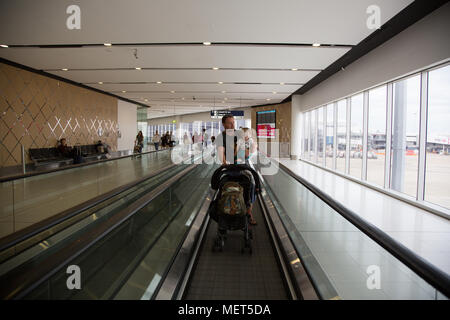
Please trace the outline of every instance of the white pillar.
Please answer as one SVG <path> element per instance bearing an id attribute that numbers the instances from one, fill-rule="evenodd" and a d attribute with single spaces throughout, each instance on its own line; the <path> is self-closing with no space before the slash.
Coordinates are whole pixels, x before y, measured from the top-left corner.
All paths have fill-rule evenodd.
<path id="1" fill-rule="evenodd" d="M 403 192 L 403 184 L 404 180 L 406 159 L 405 155 L 406 149 L 406 127 L 407 105 L 406 103 L 407 95 L 406 81 L 400 81 L 394 85 L 395 94 L 393 127 L 392 148 L 392 154 L 393 158 L 392 165 L 392 175 L 391 188 L 397 191 Z"/>
<path id="2" fill-rule="evenodd" d="M 290 147 L 291 159 L 296 160 L 300 158 L 301 152 L 301 147 L 302 131 L 303 129 L 301 123 L 301 112 L 300 103 L 301 95 L 292 95 L 291 110 L 291 128 Z"/>

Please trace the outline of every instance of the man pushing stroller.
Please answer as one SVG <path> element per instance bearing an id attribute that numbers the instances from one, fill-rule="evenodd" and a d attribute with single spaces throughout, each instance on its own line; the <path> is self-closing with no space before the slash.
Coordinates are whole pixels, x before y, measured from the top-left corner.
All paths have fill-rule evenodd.
<path id="1" fill-rule="evenodd" d="M 222 119 L 222 123 L 225 130 L 216 138 L 217 152 L 217 159 L 221 166 L 214 173 L 211 180 L 211 185 L 212 189 L 217 190 L 209 211 L 210 217 L 218 223 L 218 229 L 217 236 L 212 250 L 222 250 L 225 242 L 227 230 L 240 230 L 244 231 L 244 245 L 242 248 L 242 253 L 247 249 L 252 252 L 251 242 L 252 234 L 248 224 L 256 225 L 256 222 L 252 215 L 252 205 L 256 198 L 256 193 L 260 188 L 259 176 L 248 164 L 249 155 L 256 149 L 250 150 L 250 144 L 256 147 L 256 143 L 250 143 L 248 134 L 243 131 L 236 131 L 234 128 L 234 118 L 230 115 L 225 115 Z"/>
<path id="2" fill-rule="evenodd" d="M 219 163 L 225 166 L 229 165 L 244 164 L 248 164 L 249 156 L 256 151 L 256 144 L 249 136 L 249 130 L 235 130 L 235 123 L 233 115 L 226 115 L 222 117 L 222 124 L 225 130 L 216 138 L 217 154 L 217 159 Z M 251 196 L 251 201 L 247 209 L 247 213 L 250 218 L 250 224 L 255 225 L 257 224 L 252 214 L 252 205 L 254 201 L 254 196 Z M 251 170 L 249 166 L 249 170 L 242 170 L 234 173 L 240 175 L 249 175 L 248 171 Z M 253 187 L 254 189 L 254 182 Z"/>

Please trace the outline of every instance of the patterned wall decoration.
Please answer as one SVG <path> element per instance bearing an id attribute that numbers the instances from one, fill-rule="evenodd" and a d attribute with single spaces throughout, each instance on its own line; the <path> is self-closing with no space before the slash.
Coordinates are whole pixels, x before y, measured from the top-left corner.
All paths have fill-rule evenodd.
<path id="1" fill-rule="evenodd" d="M 91 144 L 99 140 L 105 141 L 113 150 L 117 150 L 117 99 L 104 94 L 99 93 L 64 82 L 8 65 L 0 63 L 0 167 L 21 165 L 21 145 L 25 147 L 27 163 L 31 162 L 28 155 L 28 148 L 55 147 L 59 139 L 66 138 L 68 145 L 72 146 L 76 144 Z"/>

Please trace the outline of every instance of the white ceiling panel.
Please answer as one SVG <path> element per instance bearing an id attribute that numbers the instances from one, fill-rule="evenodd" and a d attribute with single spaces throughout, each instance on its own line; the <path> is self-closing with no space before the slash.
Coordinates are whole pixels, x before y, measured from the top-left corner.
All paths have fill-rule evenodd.
<path id="1" fill-rule="evenodd" d="M 35 69 L 40 70 L 142 103 L 164 109 L 171 103 L 179 106 L 179 112 L 188 113 L 204 111 L 204 105 L 225 98 L 224 107 L 249 106 L 280 102 L 309 81 L 374 31 L 367 28 L 368 8 L 371 4 L 380 7 L 381 25 L 406 7 L 413 0 L 379 0 L 375 3 L 371 0 L 279 0 L 230 0 L 226 1 L 212 0 L 79 0 L 75 2 L 66 0 L 15 0 L 0 2 L 0 44 L 17 45 L 59 45 L 89 44 L 94 46 L 54 48 L 23 47 L 0 48 L 0 57 Z M 81 30 L 68 30 L 66 26 L 67 6 L 77 4 L 81 10 Z M 326 44 L 328 46 L 312 47 L 312 43 Z M 213 42 L 211 46 L 200 45 L 205 41 Z M 150 111 L 151 116 L 162 113 Z M 110 48 L 102 43 L 113 43 Z M 196 100 L 183 100 L 194 96 Z M 300 70 L 290 71 L 293 67 Z M 144 70 L 135 70 L 136 66 Z M 157 81 L 163 84 L 149 83 Z"/>
<path id="2" fill-rule="evenodd" d="M 80 0 L 76 1 L 60 0 L 15 0 L 13 1 L 0 1 L 0 40 L 8 44 L 41 44 L 94 43 L 191 42 L 201 42 L 205 41 L 220 42 L 318 43 L 339 44 L 356 44 L 375 30 L 367 29 L 366 22 L 369 16 L 366 11 L 369 6 L 375 4 L 381 9 L 381 22 L 384 23 L 413 1 L 411 0 L 364 0 L 276 0 L 229 0 L 225 1 L 215 0 L 95 0 Z M 81 11 L 80 29 L 70 31 L 66 26 L 66 21 L 69 16 L 66 12 L 68 5 L 77 4 Z"/>
<path id="3" fill-rule="evenodd" d="M 0 49 L 0 56 L 7 59 L 38 69 L 92 69 L 115 68 L 211 68 L 215 67 L 224 68 L 240 68 L 289 69 L 293 68 L 306 69 L 323 69 L 347 52 L 351 48 L 309 47 L 294 47 L 284 46 L 280 47 L 266 46 L 213 46 L 179 46 L 113 47 L 53 48 L 16 48 Z M 137 48 L 137 60 L 134 54 Z"/>
<path id="4" fill-rule="evenodd" d="M 178 94 L 185 93 L 187 94 L 192 93 L 209 93 L 207 92 L 220 93 L 221 91 L 232 92 L 247 93 L 272 92 L 293 92 L 301 86 L 293 85 L 257 85 L 239 84 L 241 85 L 233 84 L 225 84 L 221 85 L 217 84 L 204 84 L 200 85 L 194 84 L 163 84 L 159 85 L 155 84 L 90 84 L 89 86 L 102 90 L 110 92 L 110 91 L 119 92 L 123 90 L 131 92 L 147 93 L 156 95 L 158 94 L 162 94 L 166 96 L 173 91 Z"/>
<path id="5" fill-rule="evenodd" d="M 160 81 L 164 83 L 170 82 L 193 83 L 191 82 L 202 83 L 216 83 L 220 82 L 229 83 L 239 82 L 262 83 L 305 83 L 317 75 L 320 71 L 279 71 L 257 70 L 160 70 L 105 70 L 73 71 L 50 71 L 50 73 L 81 83 L 106 82 L 155 82 Z"/>

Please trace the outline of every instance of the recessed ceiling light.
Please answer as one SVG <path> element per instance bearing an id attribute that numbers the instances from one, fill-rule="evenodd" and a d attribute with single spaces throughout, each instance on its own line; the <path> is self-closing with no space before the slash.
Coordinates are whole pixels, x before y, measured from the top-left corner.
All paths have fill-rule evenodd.
<path id="1" fill-rule="evenodd" d="M 182 96 L 181 100 L 185 100 L 184 96 L 183 98 Z"/>
<path id="2" fill-rule="evenodd" d="M 218 67 L 214 67 L 211 69 L 215 70 L 219 70 L 219 68 Z"/>
<path id="3" fill-rule="evenodd" d="M 103 82 L 98 82 L 98 84 L 103 84 Z"/>
<path id="4" fill-rule="evenodd" d="M 268 98 L 265 100 L 269 101 L 272 99 Z"/>
<path id="5" fill-rule="evenodd" d="M 146 101 L 148 101 L 148 99 L 143 99 Z"/>
<path id="6" fill-rule="evenodd" d="M 315 47 L 320 47 L 321 44 L 319 43 L 313 43 L 312 46 Z"/>
<path id="7" fill-rule="evenodd" d="M 293 71 L 297 71 L 299 69 L 295 68 L 290 69 Z"/>
<path id="8" fill-rule="evenodd" d="M 221 103 L 224 103 L 226 101 L 221 101 Z"/>
<path id="9" fill-rule="evenodd" d="M 203 46 L 204 45 L 208 46 L 211 45 L 211 42 L 203 42 Z"/>
<path id="10" fill-rule="evenodd" d="M 158 84 L 159 84 L 163 83 L 160 81 L 155 82 Z"/>
<path id="11" fill-rule="evenodd" d="M 139 67 L 134 68 L 137 70 L 141 70 L 141 68 Z"/>
<path id="12" fill-rule="evenodd" d="M 284 85 L 285 83 L 284 82 L 280 82 L 280 85 Z"/>
<path id="13" fill-rule="evenodd" d="M 219 84 L 223 84 L 223 82 L 218 82 Z"/>
<path id="14" fill-rule="evenodd" d="M 227 100 L 227 98 L 224 98 L 224 100 Z"/>
<path id="15" fill-rule="evenodd" d="M 2 44 L 1 43 L 0 47 L 4 48 L 8 48 L 8 45 Z"/>
<path id="16" fill-rule="evenodd" d="M 62 71 L 68 71 L 68 69 L 67 68 L 63 68 Z"/>
<path id="17" fill-rule="evenodd" d="M 226 93 L 226 91 L 221 91 L 222 93 Z"/>
<path id="18" fill-rule="evenodd" d="M 278 93 L 274 91 L 273 94 L 277 94 Z"/>
<path id="19" fill-rule="evenodd" d="M 110 43 L 104 43 L 104 46 L 108 46 L 108 47 L 113 45 Z"/>
<path id="20" fill-rule="evenodd" d="M 175 91 L 171 91 L 171 93 L 175 93 Z"/>
<path id="21" fill-rule="evenodd" d="M 126 93 L 125 89 L 124 91 L 123 89 L 122 93 Z"/>

